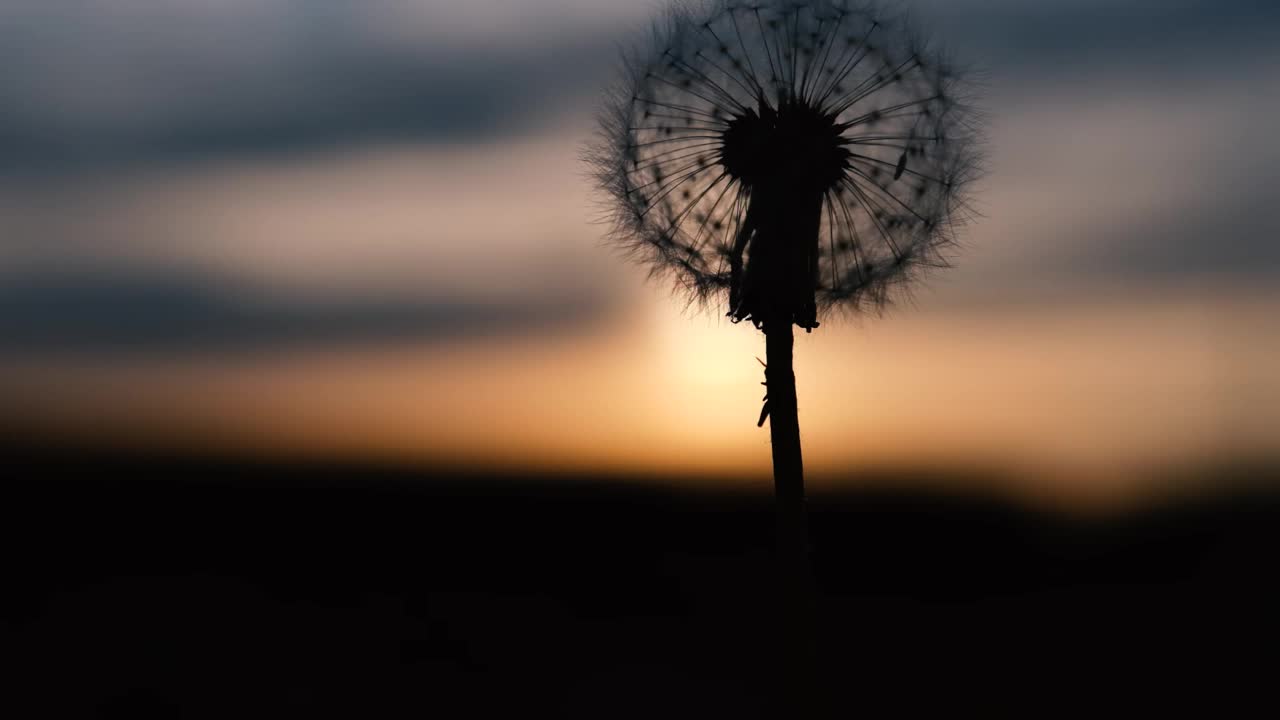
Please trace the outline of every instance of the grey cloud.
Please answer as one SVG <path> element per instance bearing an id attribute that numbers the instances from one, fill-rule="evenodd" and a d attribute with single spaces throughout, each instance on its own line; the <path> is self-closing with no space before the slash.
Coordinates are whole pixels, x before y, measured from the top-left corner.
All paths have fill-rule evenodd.
<path id="1" fill-rule="evenodd" d="M 380 345 L 405 342 L 426 343 L 472 336 L 566 329 L 592 322 L 610 310 L 610 298 L 584 289 L 491 301 L 449 296 L 433 297 L 429 291 L 417 298 L 380 298 L 363 295 L 290 296 L 275 288 L 270 294 L 232 280 L 194 273 L 135 268 L 112 270 L 10 272 L 0 279 L 0 356 L 94 353 L 258 352 L 292 348 Z"/>
<path id="2" fill-rule="evenodd" d="M 1223 197 L 1209 196 L 1201 204 L 1170 207 L 1168 213 L 1151 217 L 1136 225 L 1113 227 L 1096 234 L 1092 241 L 1096 250 L 1076 262 L 1076 267 L 1087 270 L 1093 275 L 1117 274 L 1130 278 L 1146 276 L 1229 274 L 1243 281 L 1252 278 L 1271 283 L 1280 272 L 1280 217 L 1275 212 L 1274 182 Z"/>
<path id="3" fill-rule="evenodd" d="M 168 163 L 211 156 L 281 152 L 368 141 L 414 139 L 464 141 L 518 131 L 564 109 L 566 100 L 598 84 L 608 69 L 600 60 L 613 54 L 615 39 L 578 32 L 521 44 L 487 43 L 484 49 L 430 34 L 430 18 L 423 18 L 422 42 L 389 42 L 383 36 L 353 27 L 334 27 L 334 19 L 309 3 L 292 3 L 272 14 L 240 7 L 242 22 L 207 23 L 199 13 L 130 11 L 122 14 L 115 4 L 84 5 L 65 12 L 0 10 L 0 118 L 0 173 L 123 169 L 140 164 Z M 345 12 L 353 17 L 376 12 L 376 5 L 362 12 L 357 4 Z"/>
<path id="4" fill-rule="evenodd" d="M 1225 65 L 1246 55 L 1273 49 L 1280 38 L 1280 4 L 1265 0 L 1157 0 L 985 1 L 918 0 L 913 4 L 944 34 L 948 44 L 962 47 L 966 53 L 988 58 L 989 64 L 1013 74 L 1040 73 L 1069 73 L 1105 65 L 1143 64 L 1174 70 L 1205 63 Z"/>
<path id="5" fill-rule="evenodd" d="M 17 0 L 0 13 L 0 144 L 0 174 L 122 168 L 137 164 L 175 162 L 198 157 L 288 151 L 382 139 L 472 141 L 520 131 L 558 111 L 586 109 L 634 27 L 612 23 L 545 23 L 519 38 L 490 38 L 483 44 L 430 31 L 431 14 L 421 14 L 422 42 L 393 42 L 367 29 L 385 7 L 378 3 L 274 3 L 235 5 L 217 15 L 173 11 L 168 3 L 123 3 L 70 4 L 46 0 Z M 1280 41 L 1280 3 L 1257 0 L 1137 0 L 1133 2 L 951 2 L 917 0 L 920 14 L 967 56 L 980 59 L 1004 76 L 1028 78 L 1138 64 L 1173 75 L 1189 66 L 1230 66 Z"/>

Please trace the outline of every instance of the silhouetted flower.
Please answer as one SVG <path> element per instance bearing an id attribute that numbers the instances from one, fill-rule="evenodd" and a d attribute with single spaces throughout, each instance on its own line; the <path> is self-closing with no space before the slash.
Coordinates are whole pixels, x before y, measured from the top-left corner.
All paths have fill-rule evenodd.
<path id="1" fill-rule="evenodd" d="M 962 75 L 911 32 L 907 23 L 872 6 L 841 0 L 712 0 L 676 6 L 654 33 L 652 49 L 628 56 L 623 81 L 609 96 L 596 145 L 587 153 L 600 185 L 609 193 L 616 240 L 645 257 L 655 273 L 671 272 L 696 300 L 726 302 L 733 321 L 751 320 L 765 335 L 767 393 L 758 423 L 769 422 L 777 508 L 782 655 L 777 684 L 794 716 L 807 718 L 813 668 L 812 579 L 808 556 L 803 469 L 793 357 L 795 325 L 811 332 L 824 310 L 883 306 L 892 291 L 920 269 L 945 263 L 942 252 L 966 208 L 964 192 L 979 167 L 977 114 L 970 108 Z"/>
<path id="2" fill-rule="evenodd" d="M 654 32 L 653 49 L 628 55 L 624 80 L 612 91 L 601 119 L 601 135 L 589 153 L 598 181 L 609 194 L 617 241 L 634 250 L 643 250 L 655 272 L 671 272 L 698 300 L 726 302 L 733 321 L 785 318 L 811 331 L 823 310 L 883 305 L 892 289 L 921 268 L 945 264 L 943 253 L 964 213 L 966 184 L 976 176 L 978 164 L 976 112 L 966 103 L 968 88 L 962 75 L 899 19 L 869 5 L 833 0 L 720 1 L 677 6 Z"/>

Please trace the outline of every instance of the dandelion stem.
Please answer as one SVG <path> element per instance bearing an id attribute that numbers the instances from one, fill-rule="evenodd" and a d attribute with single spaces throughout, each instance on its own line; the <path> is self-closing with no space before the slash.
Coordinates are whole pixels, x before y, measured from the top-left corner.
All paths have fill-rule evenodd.
<path id="1" fill-rule="evenodd" d="M 778 314 L 765 321 L 768 401 L 776 495 L 781 649 L 779 679 L 782 684 L 782 694 L 795 717 L 808 717 L 804 710 L 813 703 L 813 673 L 816 668 L 814 640 L 814 590 L 808 550 L 808 537 L 805 510 L 803 472 L 793 360 L 793 318 L 788 314 Z"/>
<path id="2" fill-rule="evenodd" d="M 780 514 L 780 529 L 788 540 L 795 541 L 795 537 L 786 534 L 803 529 L 804 490 L 803 469 L 798 420 L 798 411 L 793 361 L 793 319 L 789 314 L 766 320 L 763 328 L 766 335 L 766 379 L 768 383 L 770 410 L 770 427 L 776 492 Z"/>

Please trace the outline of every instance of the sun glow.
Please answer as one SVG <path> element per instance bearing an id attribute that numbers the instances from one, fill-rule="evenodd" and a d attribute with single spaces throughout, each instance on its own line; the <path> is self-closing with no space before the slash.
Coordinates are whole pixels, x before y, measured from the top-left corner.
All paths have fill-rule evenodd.
<path id="1" fill-rule="evenodd" d="M 762 405 L 761 336 L 756 330 L 703 314 L 681 313 L 653 291 L 650 301 L 582 333 L 476 339 L 435 347 L 137 361 L 6 362 L 0 386 L 5 407 L 23 408 L 26 425 L 54 433 L 154 447 L 235 448 L 297 456 L 389 458 L 430 463 L 732 480 L 743 487 L 767 487 L 770 449 L 767 430 L 754 427 Z M 885 323 L 829 324 L 797 341 L 797 370 L 806 467 L 816 483 L 857 481 L 856 468 L 985 467 L 1019 469 L 1023 485 L 999 490 L 1066 497 L 1124 497 L 1144 491 L 1142 468 L 1210 461 L 1217 457 L 1274 454 L 1280 417 L 1280 388 L 1272 371 L 1280 356 L 1280 338 L 1264 336 L 1277 300 L 1210 294 L 1180 302 L 1111 301 L 1071 310 L 920 310 Z"/>

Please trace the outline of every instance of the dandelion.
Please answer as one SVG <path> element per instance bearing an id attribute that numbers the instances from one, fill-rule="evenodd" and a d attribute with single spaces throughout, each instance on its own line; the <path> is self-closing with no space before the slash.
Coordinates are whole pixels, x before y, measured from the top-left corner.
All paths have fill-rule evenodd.
<path id="1" fill-rule="evenodd" d="M 657 274 L 669 273 L 694 300 L 723 305 L 733 322 L 749 321 L 766 335 L 768 397 L 759 424 L 770 418 L 778 496 L 783 505 L 802 502 L 803 485 L 791 357 L 794 325 L 811 332 L 833 311 L 881 307 L 921 269 L 945 265 L 945 252 L 966 212 L 965 191 L 978 170 L 977 121 L 963 74 L 913 32 L 906 21 L 869 5 L 835 0 L 719 2 L 677 6 L 654 31 L 650 49 L 626 56 L 623 79 L 606 101 L 599 136 L 588 156 L 599 184 L 607 193 L 617 241 L 646 260 Z"/>
<path id="2" fill-rule="evenodd" d="M 766 335 L 766 394 L 758 425 L 770 422 L 781 553 L 807 572 L 803 471 L 792 356 L 794 326 L 811 332 L 838 310 L 878 309 L 921 270 L 946 265 L 946 251 L 967 214 L 966 192 L 979 170 L 979 116 L 971 105 L 967 77 L 911 29 L 909 21 L 872 5 L 842 0 L 720 0 L 677 5 L 653 31 L 652 46 L 625 57 L 623 78 L 606 100 L 597 141 L 587 153 L 598 183 L 608 195 L 615 240 L 649 264 L 654 274 L 668 274 L 694 301 L 722 307 L 734 323 L 749 321 Z"/>
<path id="3" fill-rule="evenodd" d="M 749 321 L 766 335 L 766 398 L 759 425 L 769 419 L 782 547 L 804 547 L 803 475 L 792 358 L 794 326 L 811 333 L 823 319 L 841 310 L 878 309 L 922 269 L 945 265 L 945 253 L 966 213 L 966 189 L 977 174 L 979 125 L 964 74 L 911 30 L 909 22 L 872 5 L 836 0 L 719 1 L 677 6 L 654 31 L 651 49 L 626 56 L 623 79 L 607 99 L 598 138 L 588 155 L 599 185 L 607 192 L 615 239 L 649 263 L 656 274 L 669 274 L 694 300 L 723 307 L 732 322 Z"/>

